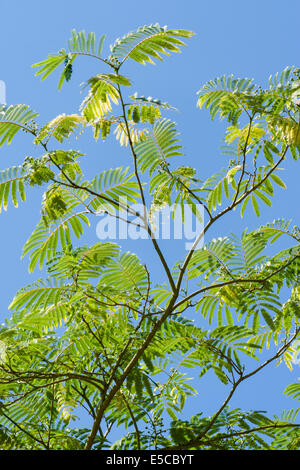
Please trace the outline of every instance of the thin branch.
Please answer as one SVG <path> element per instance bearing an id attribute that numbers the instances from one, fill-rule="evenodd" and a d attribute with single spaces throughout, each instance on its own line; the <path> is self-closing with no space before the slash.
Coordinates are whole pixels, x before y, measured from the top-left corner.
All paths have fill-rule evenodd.
<path id="1" fill-rule="evenodd" d="M 288 342 L 283 345 L 273 356 L 251 372 L 245 375 L 241 374 L 239 379 L 234 383 L 226 399 L 202 432 L 194 439 L 188 443 L 184 445 L 186 448 L 193 447 L 197 441 L 200 445 L 202 438 L 205 436 L 215 423 L 220 415 L 231 399 L 239 385 L 246 380 L 256 374 L 271 363 L 280 357 L 287 350 L 298 335 L 300 328 L 296 328 L 295 332 Z"/>
<path id="2" fill-rule="evenodd" d="M 122 398 L 128 410 L 134 426 L 135 430 L 136 437 L 137 443 L 137 450 L 141 450 L 140 433 L 137 423 L 137 422 L 129 404 L 124 394 L 122 392 L 121 394 Z"/>
<path id="3" fill-rule="evenodd" d="M 189 449 L 192 447 L 204 446 L 208 446 L 220 440 L 229 439 L 233 437 L 242 437 L 257 432 L 262 432 L 270 430 L 290 428 L 299 428 L 300 424 L 291 423 L 281 424 L 275 423 L 271 425 L 261 426 L 244 431 L 240 431 L 234 432 L 227 434 L 220 434 L 217 436 L 212 438 L 205 441 L 201 441 L 195 440 L 193 443 L 192 441 L 187 444 L 179 445 L 181 446 L 176 446 L 166 447 L 166 450 L 184 450 Z"/>
<path id="4" fill-rule="evenodd" d="M 29 430 L 25 429 L 22 427 L 16 422 L 13 419 L 6 415 L 6 414 L 3 410 L 3 408 L 1 408 L 1 414 L 10 422 L 17 428 L 22 432 L 28 436 L 32 439 L 40 444 L 47 450 L 47 446 L 43 441 L 39 439 L 28 431 Z"/>
<path id="5" fill-rule="evenodd" d="M 137 161 L 137 156 L 134 149 L 133 143 L 131 138 L 129 126 L 126 114 L 126 111 L 121 90 L 119 83 L 118 88 L 119 92 L 120 100 L 123 112 L 123 119 L 126 127 L 130 148 L 133 158 L 134 166 L 134 170 L 136 178 L 138 184 L 143 205 L 144 209 L 144 219 L 145 228 L 147 231 L 154 246 L 154 248 L 158 255 L 160 259 L 165 271 L 172 289 L 174 293 L 176 290 L 175 284 L 170 270 L 161 250 L 149 225 L 147 215 L 146 203 L 142 184 L 140 178 L 138 170 Z"/>
<path id="6" fill-rule="evenodd" d="M 277 269 L 264 278 L 254 278 L 250 279 L 242 278 L 233 279 L 219 283 L 215 284 L 211 284 L 210 286 L 206 286 L 199 289 L 190 294 L 175 304 L 174 309 L 177 308 L 184 303 L 189 301 L 192 298 L 200 294 L 208 291 L 214 289 L 216 289 L 230 285 L 239 284 L 247 284 L 256 283 L 263 284 L 280 272 L 285 269 L 295 261 L 295 260 L 300 258 L 300 254 L 295 256 L 287 263 L 281 266 Z"/>

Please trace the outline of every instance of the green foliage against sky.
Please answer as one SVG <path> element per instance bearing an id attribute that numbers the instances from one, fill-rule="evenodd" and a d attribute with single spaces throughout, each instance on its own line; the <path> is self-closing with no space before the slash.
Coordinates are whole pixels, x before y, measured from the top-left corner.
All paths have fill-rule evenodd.
<path id="1" fill-rule="evenodd" d="M 107 58 L 102 55 L 105 36 L 96 41 L 94 33 L 73 32 L 67 48 L 34 65 L 41 80 L 60 69 L 59 88 L 72 79 L 73 66 L 80 66 L 79 60 L 98 60 L 99 74 L 86 80 L 86 94 L 78 114 L 61 114 L 44 125 L 37 122 L 38 115 L 26 105 L 0 107 L 0 145 L 10 143 L 21 129 L 32 140 L 39 157 L 24 156 L 23 163 L 0 172 L 0 207 L 6 210 L 10 200 L 17 207 L 33 186 L 43 187 L 40 221 L 24 246 L 23 256 L 29 258 L 29 272 L 45 267 L 49 276 L 19 290 L 10 305 L 11 317 L 0 329 L 0 448 L 5 449 L 220 449 L 300 449 L 300 440 L 297 407 L 274 418 L 259 410 L 245 411 L 229 407 L 231 399 L 240 385 L 275 362 L 291 367 L 297 356 L 300 314 L 299 247 L 300 231 L 288 221 L 277 220 L 249 232 L 246 227 L 240 239 L 234 235 L 210 240 L 210 227 L 236 209 L 242 216 L 250 211 L 257 216 L 270 204 L 277 188 L 286 186 L 279 174 L 287 159 L 298 160 L 300 155 L 299 70 L 291 67 L 271 78 L 267 89 L 256 86 L 252 79 L 223 76 L 211 80 L 199 89 L 196 106 L 208 109 L 212 119 L 218 117 L 226 122 L 224 151 L 228 166 L 204 180 L 197 177 L 197 168 L 188 167 L 175 123 L 163 114 L 173 109 L 168 103 L 133 93 L 130 78 L 126 76 L 126 63 L 131 60 L 147 66 L 183 49 L 193 32 L 162 27 L 156 24 L 131 32 L 114 43 Z M 151 209 L 176 204 L 179 208 L 189 203 L 196 218 L 196 205 L 203 204 L 207 223 L 184 259 L 175 259 L 169 266 L 146 212 L 137 213 L 131 205 L 138 202 Z M 144 262 L 133 253 L 123 251 L 117 242 L 99 242 L 91 246 L 75 246 L 93 217 L 102 211 L 114 218 L 126 213 L 129 224 L 138 224 L 150 236 L 144 243 L 153 245 L 166 284 L 160 286 Z M 100 172 L 90 180 L 82 173 L 80 149 L 65 149 L 68 138 L 85 132 L 95 139 L 117 138 L 126 159 L 124 166 Z M 199 408 L 191 418 L 186 415 L 186 402 L 199 391 L 189 380 L 194 377 L 204 380 L 206 372 L 213 372 L 228 390 L 227 399 L 215 404 L 215 413 L 209 417 Z M 74 427 L 74 419 L 83 412 L 91 425 L 82 428 Z M 284 393 L 298 400 L 300 384 L 288 385 Z M 110 435 L 117 427 L 122 434 L 116 443 Z M 288 300 L 282 301 L 282 292 L 288 292 Z M 276 253 L 270 256 L 270 245 L 274 247 Z M 205 234 L 205 247 L 199 247 Z"/>

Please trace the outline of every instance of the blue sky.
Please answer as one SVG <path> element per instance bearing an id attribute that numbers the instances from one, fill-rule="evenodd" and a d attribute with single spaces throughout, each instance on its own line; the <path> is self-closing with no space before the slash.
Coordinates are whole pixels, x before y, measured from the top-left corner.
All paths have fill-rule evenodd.
<path id="1" fill-rule="evenodd" d="M 97 63 L 81 60 L 75 61 L 72 81 L 59 92 L 57 88 L 57 74 L 44 82 L 35 77 L 31 65 L 66 46 L 72 28 L 94 32 L 99 36 L 107 34 L 104 51 L 108 53 L 108 45 L 117 38 L 142 25 L 156 23 L 174 28 L 190 29 L 196 33 L 182 53 L 174 55 L 161 64 L 144 67 L 135 63 L 127 65 L 122 72 L 133 79 L 134 91 L 159 98 L 178 108 L 179 112 L 168 116 L 177 122 L 185 149 L 184 164 L 194 166 L 201 179 L 227 165 L 219 150 L 225 125 L 217 121 L 212 123 L 207 112 L 196 109 L 196 93 L 203 83 L 214 77 L 232 73 L 238 77 L 253 77 L 258 84 L 265 86 L 270 75 L 290 65 L 300 66 L 299 22 L 300 6 L 298 0 L 265 0 L 246 2 L 235 0 L 209 2 L 200 0 L 189 0 L 185 2 L 174 0 L 143 2 L 135 0 L 107 2 L 91 0 L 84 2 L 73 0 L 42 2 L 36 0 L 18 1 L 1 0 L 0 59 L 0 79 L 6 82 L 8 104 L 26 103 L 40 113 L 40 123 L 46 122 L 60 113 L 76 113 L 82 98 L 79 85 L 92 74 L 102 72 Z M 21 248 L 39 219 L 41 190 L 35 189 L 28 193 L 28 201 L 17 209 L 11 208 L 0 216 L 1 237 L 0 250 L 1 322 L 7 314 L 7 306 L 18 289 L 39 277 L 41 273 L 27 274 L 27 259 L 20 262 Z M 286 161 L 284 178 L 289 190 L 277 190 L 273 207 L 265 211 L 260 220 L 250 210 L 246 218 L 241 222 L 238 214 L 230 215 L 217 224 L 208 237 L 223 236 L 233 231 L 238 234 L 246 227 L 252 229 L 265 222 L 278 218 L 293 219 L 295 225 L 300 225 L 298 212 L 299 188 L 299 162 Z M 276 369 L 272 366 L 265 373 L 243 385 L 233 403 L 248 408 L 267 409 L 274 413 L 298 405 L 282 395 L 282 389 L 299 375 L 297 368 L 292 374 L 283 368 Z M 106 144 L 92 142 L 89 134 L 78 141 L 79 149 L 86 153 L 85 166 L 88 177 L 104 169 L 129 164 L 128 155 L 111 139 Z M 20 133 L 11 146 L 0 148 L 0 169 L 21 163 L 26 155 L 38 155 L 28 137 Z M 217 403 L 221 402 L 224 393 L 212 378 L 200 391 L 197 407 L 213 412 Z M 138 254 L 151 263 L 154 253 L 140 242 L 135 245 Z M 164 244 L 170 261 L 175 262 L 180 246 Z M 96 220 L 84 239 L 93 244 L 96 240 Z"/>

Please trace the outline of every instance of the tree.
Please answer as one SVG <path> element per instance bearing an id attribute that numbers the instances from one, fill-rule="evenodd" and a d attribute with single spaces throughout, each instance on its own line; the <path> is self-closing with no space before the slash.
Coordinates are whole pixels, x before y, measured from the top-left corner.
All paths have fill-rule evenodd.
<path id="1" fill-rule="evenodd" d="M 276 418 L 270 418 L 264 412 L 230 409 L 230 401 L 239 386 L 274 362 L 284 362 L 290 368 L 298 350 L 300 308 L 299 261 L 300 230 L 281 219 L 249 232 L 245 229 L 241 239 L 233 235 L 208 241 L 210 227 L 237 208 L 242 216 L 252 207 L 258 217 L 261 204 L 269 205 L 277 186 L 286 187 L 278 175 L 279 166 L 288 158 L 300 159 L 299 69 L 290 67 L 271 78 L 267 90 L 255 85 L 253 80 L 222 76 L 208 82 L 199 90 L 197 104 L 227 122 L 224 151 L 228 157 L 228 167 L 204 181 L 197 178 L 195 169 L 177 164 L 183 157 L 175 122 L 163 116 L 172 106 L 159 100 L 128 93 L 132 81 L 120 72 L 130 60 L 147 64 L 179 50 L 194 35 L 191 31 L 162 28 L 156 24 L 131 32 L 114 43 L 108 58 L 102 58 L 103 35 L 96 49 L 95 33 L 73 32 L 68 51 L 63 49 L 34 66 L 43 80 L 62 65 L 58 88 L 71 79 L 73 63 L 80 55 L 96 59 L 103 71 L 87 80 L 88 92 L 78 114 L 60 115 L 43 126 L 36 124 L 37 114 L 26 105 L 2 106 L 0 110 L 0 144 L 10 143 L 21 128 L 33 141 L 33 145 L 42 152 L 40 158 L 26 157 L 22 165 L 2 171 L 0 179 L 0 205 L 6 210 L 10 199 L 16 207 L 29 186 L 47 186 L 42 199 L 41 220 L 24 247 L 23 256 L 30 255 L 29 271 L 45 267 L 48 277 L 22 289 L 17 293 L 10 306 L 12 314 L 0 331 L 0 440 L 2 449 L 143 449 L 300 449 L 300 425 L 295 423 L 298 410 L 291 410 Z M 81 237 L 90 219 L 100 212 L 145 232 L 154 248 L 166 284 L 156 285 L 146 265 L 133 253 L 123 252 L 116 242 L 100 242 L 90 246 L 74 247 L 74 240 Z M 184 210 L 188 204 L 195 218 L 200 219 L 199 205 L 204 208 L 206 221 L 184 259 L 169 265 L 156 237 L 152 218 L 155 210 L 167 207 Z M 129 168 L 112 168 L 97 175 L 90 181 L 84 177 L 80 162 L 80 150 L 66 150 L 64 143 L 77 132 L 88 132 L 91 126 L 95 140 L 108 138 L 112 128 L 128 159 Z M 203 377 L 211 369 L 230 391 L 211 417 L 198 413 L 188 419 L 185 413 L 186 400 L 198 391 L 189 384 L 187 374 Z M 72 425 L 72 418 L 85 413 L 91 425 L 76 429 Z M 300 384 L 292 384 L 284 391 L 289 396 L 299 398 Z M 125 434 L 114 444 L 110 438 L 110 431 L 117 427 Z M 276 254 L 270 256 L 269 245 L 283 239 Z M 192 312 L 196 322 L 191 321 L 185 312 Z M 289 292 L 288 300 L 283 301 L 283 292 Z M 136 203 L 141 203 L 142 211 L 134 209 Z M 205 246 L 200 245 L 205 234 Z"/>

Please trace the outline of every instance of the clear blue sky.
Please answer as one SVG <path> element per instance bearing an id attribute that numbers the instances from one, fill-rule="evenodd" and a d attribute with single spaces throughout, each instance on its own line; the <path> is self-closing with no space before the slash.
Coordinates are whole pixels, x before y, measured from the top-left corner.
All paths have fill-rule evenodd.
<path id="1" fill-rule="evenodd" d="M 281 70 L 288 65 L 300 66 L 299 20 L 300 5 L 298 0 L 254 0 L 247 2 L 232 0 L 211 2 L 200 0 L 155 0 L 144 2 L 135 0 L 107 2 L 100 1 L 54 0 L 50 2 L 1 0 L 0 59 L 0 79 L 6 82 L 8 104 L 26 103 L 41 114 L 40 123 L 45 122 L 59 114 L 77 112 L 81 99 L 79 84 L 92 74 L 100 72 L 98 64 L 84 60 L 75 62 L 72 80 L 60 93 L 57 89 L 57 75 L 42 83 L 35 77 L 30 65 L 66 46 L 72 28 L 93 31 L 98 35 L 107 34 L 106 47 L 118 37 L 142 25 L 158 22 L 173 28 L 190 29 L 197 33 L 180 55 L 174 55 L 162 64 L 144 67 L 137 64 L 128 65 L 126 75 L 131 76 L 134 83 L 134 91 L 162 99 L 177 107 L 181 111 L 172 117 L 178 123 L 186 153 L 185 164 L 196 167 L 200 178 L 206 177 L 226 164 L 219 151 L 224 124 L 211 123 L 208 113 L 196 109 L 196 92 L 204 82 L 219 75 L 232 73 L 239 77 L 252 77 L 262 86 L 266 85 L 269 75 Z M 34 189 L 25 204 L 16 209 L 12 207 L 0 216 L 1 236 L 0 251 L 1 321 L 7 314 L 7 307 L 17 289 L 39 277 L 41 273 L 27 274 L 27 260 L 20 262 L 21 248 L 39 219 L 41 191 Z M 299 189 L 299 163 L 287 162 L 285 176 L 289 191 L 279 190 L 274 199 L 274 206 L 266 211 L 260 221 L 251 212 L 241 223 L 237 213 L 221 221 L 209 236 L 223 236 L 232 231 L 239 233 L 246 226 L 252 229 L 275 218 L 293 218 L 295 224 L 300 225 L 298 211 Z M 292 374 L 283 368 L 270 367 L 268 371 L 241 388 L 233 402 L 235 406 L 265 409 L 275 413 L 284 408 L 297 407 L 297 403 L 282 396 L 282 389 L 299 375 L 297 368 Z M 79 143 L 80 150 L 87 154 L 86 165 L 87 174 L 91 175 L 109 167 L 127 164 L 127 155 L 113 142 L 94 144 L 86 136 Z M 24 157 L 35 152 L 28 137 L 20 133 L 11 146 L 0 149 L 1 169 L 21 163 Z M 223 393 L 212 378 L 201 391 L 197 403 L 198 410 L 214 411 L 216 400 L 220 401 Z M 96 241 L 96 219 L 84 239 L 92 243 Z M 146 252 L 139 242 L 136 246 L 138 254 L 150 260 L 153 252 Z M 171 245 L 168 252 L 169 259 L 174 262 L 178 254 L 177 246 Z"/>

